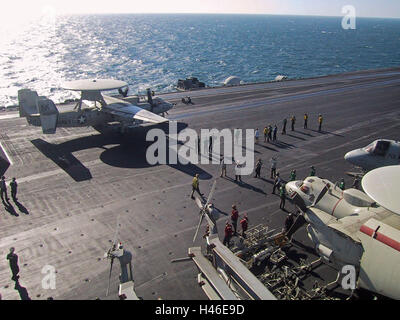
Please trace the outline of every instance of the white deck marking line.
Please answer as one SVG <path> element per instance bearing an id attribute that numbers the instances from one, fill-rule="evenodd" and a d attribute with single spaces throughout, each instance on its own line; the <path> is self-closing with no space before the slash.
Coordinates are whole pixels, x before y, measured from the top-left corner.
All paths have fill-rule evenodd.
<path id="1" fill-rule="evenodd" d="M 44 178 L 62 173 L 66 172 L 64 170 L 60 168 L 61 169 L 57 169 L 49 171 L 31 175 L 26 177 L 20 178 L 18 179 L 18 183 L 30 182 L 31 181 L 39 179 Z M 100 159 L 95 159 L 97 160 L 90 161 L 83 164 L 85 167 L 98 164 L 102 162 Z"/>
<path id="2" fill-rule="evenodd" d="M 31 181 L 39 179 L 48 177 L 62 173 L 66 173 L 65 172 L 64 170 L 60 168 L 61 169 L 56 169 L 49 171 L 31 175 L 26 177 L 20 178 L 18 179 L 18 183 L 30 182 Z M 83 166 L 88 167 L 103 163 L 103 161 L 99 159 L 82 163 Z M 139 173 L 129 177 L 130 178 L 131 178 L 143 175 L 150 174 L 167 170 L 168 169 L 164 168 L 162 169 L 154 170 L 150 172 L 147 172 Z"/>
<path id="3" fill-rule="evenodd" d="M 7 152 L 6 148 L 5 148 L 1 142 L 0 140 L 0 147 L 3 151 L 5 154 L 7 158 L 10 163 L 10 165 L 13 165 L 13 163 L 12 159 Z"/>
<path id="4" fill-rule="evenodd" d="M 0 116 L 0 120 L 7 119 L 19 118 L 19 115 L 17 114 L 10 114 L 6 115 L 2 115 Z"/>

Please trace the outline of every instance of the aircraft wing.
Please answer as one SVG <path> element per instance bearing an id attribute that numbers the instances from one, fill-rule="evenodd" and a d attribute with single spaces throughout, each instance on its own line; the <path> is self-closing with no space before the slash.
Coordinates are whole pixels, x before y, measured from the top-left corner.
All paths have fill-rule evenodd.
<path id="1" fill-rule="evenodd" d="M 130 120 L 135 119 L 155 123 L 161 123 L 169 121 L 169 120 L 156 114 L 144 109 L 117 98 L 106 96 L 104 96 L 104 100 L 106 101 L 107 105 L 102 108 L 102 111 Z"/>

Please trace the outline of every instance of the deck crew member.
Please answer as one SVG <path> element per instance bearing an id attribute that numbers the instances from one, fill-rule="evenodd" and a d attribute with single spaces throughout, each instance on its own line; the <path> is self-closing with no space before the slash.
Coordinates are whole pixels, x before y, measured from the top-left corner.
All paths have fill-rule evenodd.
<path id="1" fill-rule="evenodd" d="M 237 232 L 237 225 L 239 214 L 238 210 L 237 209 L 236 205 L 232 205 L 231 218 L 232 225 L 234 230 L 234 234 L 238 233 Z"/>
<path id="2" fill-rule="evenodd" d="M 310 176 L 315 176 L 316 172 L 315 168 L 313 167 L 315 166 L 311 166 L 310 169 L 311 169 L 310 172 Z"/>
<path id="3" fill-rule="evenodd" d="M 271 179 L 274 179 L 276 175 L 276 171 L 277 161 L 275 157 L 272 157 L 270 160 L 271 167 L 270 176 Z"/>
<path id="4" fill-rule="evenodd" d="M 286 130 L 287 120 L 286 117 L 283 121 L 283 123 L 282 134 L 286 134 Z"/>
<path id="5" fill-rule="evenodd" d="M 193 197 L 195 191 L 198 192 L 198 193 L 202 198 L 203 196 L 204 195 L 200 192 L 199 187 L 199 174 L 196 174 L 192 181 L 192 189 L 191 198 L 194 199 L 194 195 Z"/>
<path id="6" fill-rule="evenodd" d="M 256 177 L 260 178 L 261 169 L 262 165 L 262 163 L 261 159 L 258 159 L 257 164 L 256 162 L 255 174 L 255 178 L 258 178 Z"/>
<path id="7" fill-rule="evenodd" d="M 18 260 L 18 256 L 19 255 L 15 254 L 15 248 L 13 247 L 11 247 L 9 253 L 6 258 L 9 262 L 10 268 L 12 273 L 12 277 L 11 279 L 15 281 L 18 281 L 19 277 L 18 275 L 19 271 Z"/>
<path id="8" fill-rule="evenodd" d="M 339 184 L 339 188 L 342 190 L 345 190 L 345 182 L 343 178 L 342 178 Z"/>
<path id="9" fill-rule="evenodd" d="M 291 131 L 294 131 L 294 127 L 296 120 L 296 118 L 293 114 L 290 120 L 291 120 Z"/>
<path id="10" fill-rule="evenodd" d="M 0 186 L 0 195 L 3 202 L 4 203 L 6 202 L 4 201 L 9 201 L 10 199 L 8 197 L 7 192 L 7 188 L 5 180 L 5 177 L 3 176 L 1 177 Z M 4 200 L 4 196 L 5 194 L 5 199 L 7 200 Z"/>
<path id="11" fill-rule="evenodd" d="M 285 204 L 286 194 L 285 187 L 285 186 L 282 182 L 280 189 L 280 197 L 281 201 L 280 204 L 280 209 L 284 210 Z"/>
<path id="12" fill-rule="evenodd" d="M 277 137 L 277 126 L 275 123 L 273 130 L 273 135 L 272 140 L 275 141 L 276 141 Z"/>
<path id="13" fill-rule="evenodd" d="M 239 179 L 239 181 L 242 182 L 241 175 L 241 171 L 242 165 L 237 161 L 235 161 L 235 181 L 236 183 Z"/>
<path id="14" fill-rule="evenodd" d="M 247 231 L 248 227 L 248 217 L 246 213 L 245 212 L 243 219 L 241 219 L 240 223 L 242 231 L 242 237 L 245 238 L 246 238 L 245 232 Z"/>
<path id="15" fill-rule="evenodd" d="M 279 172 L 277 172 L 275 177 L 274 182 L 272 193 L 272 194 L 276 194 L 275 193 L 276 188 L 278 188 L 279 191 L 280 186 L 282 181 L 279 175 Z"/>
<path id="16" fill-rule="evenodd" d="M 290 174 L 289 182 L 290 181 L 295 181 L 296 179 L 296 171 L 297 170 L 293 169 Z"/>
<path id="17" fill-rule="evenodd" d="M 256 128 L 255 133 L 255 141 L 258 145 L 259 139 L 259 130 L 260 129 Z"/>
<path id="18" fill-rule="evenodd" d="M 13 177 L 11 183 L 10 181 L 11 194 L 13 201 L 16 202 L 18 200 L 16 196 L 17 196 L 17 187 L 18 185 L 15 177 Z"/>
<path id="19" fill-rule="evenodd" d="M 268 129 L 266 126 L 263 131 L 264 137 L 264 142 L 267 142 Z"/>
<path id="20" fill-rule="evenodd" d="M 286 233 L 289 231 L 292 226 L 294 222 L 294 220 L 293 213 L 290 213 L 287 217 L 285 221 L 285 229 Z"/>
<path id="21" fill-rule="evenodd" d="M 322 128 L 322 126 L 323 118 L 321 114 L 319 114 L 318 119 L 319 127 L 318 131 L 321 132 Z"/>
<path id="22" fill-rule="evenodd" d="M 304 116 L 304 129 L 307 129 L 308 117 L 307 113 L 305 113 Z"/>
<path id="23" fill-rule="evenodd" d="M 360 183 L 359 177 L 356 176 L 353 182 L 352 188 L 358 189 L 359 187 L 359 181 Z"/>
<path id="24" fill-rule="evenodd" d="M 269 123 L 268 128 L 268 135 L 267 142 L 271 141 L 272 139 L 272 127 Z"/>
<path id="25" fill-rule="evenodd" d="M 154 106 L 152 97 L 151 90 L 150 88 L 147 88 L 147 98 L 148 102 L 151 106 L 152 109 L 153 107 Z"/>
<path id="26" fill-rule="evenodd" d="M 207 223 L 205 234 L 204 232 L 203 239 L 207 239 L 205 238 L 209 237 L 210 233 L 210 228 L 208 224 Z"/>
<path id="27" fill-rule="evenodd" d="M 225 235 L 223 241 L 223 245 L 226 245 L 228 248 L 230 244 L 230 240 L 231 238 L 233 233 L 231 224 L 227 221 L 226 224 L 224 232 Z"/>
<path id="28" fill-rule="evenodd" d="M 220 177 L 227 176 L 226 173 L 226 164 L 224 156 L 221 157 L 221 163 L 220 161 L 221 167 L 221 173 Z"/>

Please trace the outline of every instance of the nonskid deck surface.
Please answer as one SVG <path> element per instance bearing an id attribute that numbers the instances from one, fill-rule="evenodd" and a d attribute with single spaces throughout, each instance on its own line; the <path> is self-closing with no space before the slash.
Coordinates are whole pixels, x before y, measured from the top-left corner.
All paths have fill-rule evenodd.
<path id="1" fill-rule="evenodd" d="M 121 225 L 118 238 L 133 255 L 134 276 L 137 294 L 145 299 L 207 299 L 197 283 L 197 270 L 193 262 L 170 263 L 172 259 L 185 257 L 192 241 L 198 221 L 198 208 L 190 197 L 192 176 L 200 172 L 200 190 L 207 195 L 219 169 L 217 165 L 148 165 L 145 158 L 146 145 L 141 131 L 124 138 L 117 136 L 103 136 L 90 128 L 58 129 L 55 135 L 42 135 L 40 128 L 28 126 L 24 118 L 1 117 L 0 141 L 12 158 L 13 164 L 5 175 L 9 179 L 15 175 L 19 184 L 19 207 L 14 204 L 8 212 L 1 205 L 0 212 L 0 264 L 0 292 L 3 299 L 19 299 L 27 293 L 31 299 L 45 299 L 50 296 L 56 299 L 117 299 L 119 265 L 113 268 L 110 295 L 105 297 L 108 281 L 109 263 L 102 258 L 114 237 L 118 216 Z M 269 178 L 268 161 L 273 156 L 278 157 L 278 169 L 284 179 L 288 179 L 291 169 L 296 169 L 298 179 L 308 175 L 310 166 L 314 165 L 319 176 L 335 181 L 344 177 L 348 187 L 353 182 L 344 172 L 354 169 L 342 159 L 345 153 L 378 138 L 397 139 L 399 135 L 400 69 L 387 70 L 363 72 L 286 82 L 194 91 L 189 93 L 166 94 L 161 96 L 168 101 L 178 103 L 168 116 L 197 131 L 209 128 L 259 128 L 261 132 L 265 125 L 277 123 L 280 130 L 283 118 L 295 114 L 297 119 L 296 129 L 293 133 L 288 122 L 287 135 L 282 136 L 279 129 L 277 144 L 261 143 L 255 147 L 255 157 L 263 159 L 262 179 L 244 176 L 242 185 L 233 183 L 234 173 L 232 166 L 228 166 L 228 179 L 219 178 L 213 201 L 218 208 L 229 215 L 232 203 L 237 204 L 240 213 L 248 213 L 250 226 L 265 222 L 272 228 L 282 228 L 287 213 L 279 209 L 279 197 L 271 194 L 273 182 Z M 15 247 L 20 267 L 20 285 L 27 291 L 15 290 L 6 256 L 11 246 Z M 303 228 L 294 237 L 297 244 L 295 253 L 311 262 L 316 257 Z M 42 289 L 43 269 L 47 264 L 57 269 L 55 290 Z M 324 265 L 315 270 L 318 282 L 329 282 L 335 279 L 334 271 Z M 324 116 L 323 133 L 317 133 L 317 116 L 320 112 Z M 192 97 L 193 105 L 183 105 L 179 99 L 187 94 Z M 309 130 L 303 130 L 303 115 L 306 111 L 309 115 Z M 221 239 L 226 218 L 222 218 L 218 222 Z M 295 209 L 288 201 L 286 206 L 289 211 Z M 194 245 L 200 245 L 202 240 L 200 235 Z M 200 230 L 201 236 L 205 229 L 205 223 Z"/>

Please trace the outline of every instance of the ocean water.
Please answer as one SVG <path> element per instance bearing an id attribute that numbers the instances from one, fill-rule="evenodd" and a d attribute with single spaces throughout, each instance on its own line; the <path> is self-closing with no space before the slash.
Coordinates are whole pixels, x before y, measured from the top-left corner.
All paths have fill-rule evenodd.
<path id="1" fill-rule="evenodd" d="M 149 86 L 157 92 L 174 91 L 178 79 L 195 76 L 210 86 L 221 85 L 228 76 L 237 75 L 246 83 L 272 80 L 280 73 L 291 78 L 304 78 L 359 70 L 400 66 L 400 19 L 357 18 L 356 30 L 343 30 L 340 17 L 273 16 L 269 15 L 207 15 L 173 14 L 164 15 L 148 14 L 128 14 L 124 15 L 80 15 L 41 19 L 11 32 L 0 31 L 0 106 L 17 105 L 17 91 L 22 88 L 37 90 L 39 95 L 45 95 L 58 102 L 75 97 L 74 93 L 61 89 L 63 81 L 91 78 L 114 78 L 129 82 L 131 93 L 141 92 Z"/>

